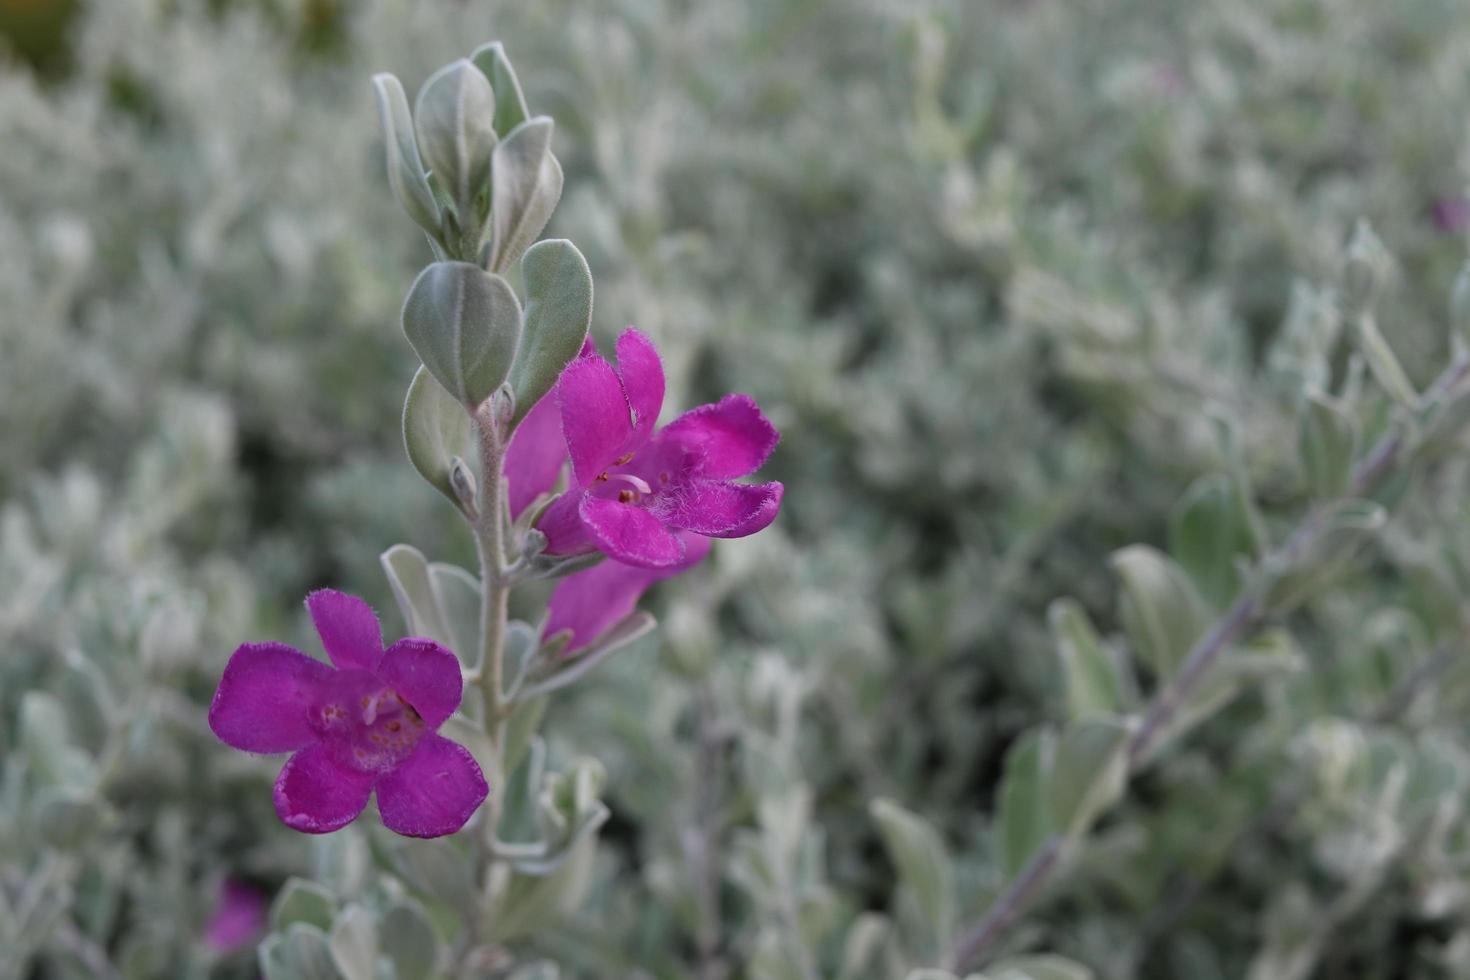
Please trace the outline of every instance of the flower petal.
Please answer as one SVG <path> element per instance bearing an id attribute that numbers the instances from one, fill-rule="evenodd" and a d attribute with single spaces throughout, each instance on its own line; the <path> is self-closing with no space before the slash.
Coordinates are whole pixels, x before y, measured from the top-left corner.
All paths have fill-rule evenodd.
<path id="1" fill-rule="evenodd" d="M 560 411 L 555 397 L 543 396 L 523 419 L 513 435 L 505 457 L 504 468 L 509 490 L 509 505 L 513 519 L 541 494 L 551 491 L 555 486 L 568 454 L 562 431 Z"/>
<path id="2" fill-rule="evenodd" d="M 437 729 L 458 707 L 462 699 L 463 679 L 459 660 L 452 652 L 430 640 L 421 638 L 405 638 L 394 643 L 387 652 L 377 672 L 378 677 L 401 696 L 416 710 L 430 730 Z"/>
<path id="3" fill-rule="evenodd" d="M 381 631 L 377 618 L 370 606 L 361 598 L 331 589 L 322 589 L 310 593 L 305 601 L 316 629 L 331 660 L 338 668 L 372 670 L 381 658 L 383 650 Z"/>
<path id="4" fill-rule="evenodd" d="M 221 885 L 214 913 L 206 924 L 203 934 L 204 943 L 218 953 L 229 953 L 250 943 L 266 932 L 268 905 L 266 896 L 257 889 L 240 880 L 226 879 Z"/>
<path id="5" fill-rule="evenodd" d="M 746 476 L 760 468 L 779 442 L 780 434 L 763 414 L 754 399 L 747 394 L 729 394 L 717 403 L 704 405 L 686 412 L 659 432 L 659 441 L 674 441 L 689 450 L 697 460 L 694 472 L 707 479 L 726 480 Z"/>
<path id="6" fill-rule="evenodd" d="M 713 537 L 736 538 L 752 534 L 768 526 L 777 515 L 784 490 L 782 483 L 741 484 L 712 481 L 693 481 L 684 486 L 678 494 L 660 495 L 656 515 L 670 526 Z"/>
<path id="7" fill-rule="evenodd" d="M 633 432 L 628 402 L 621 382 L 610 364 L 598 355 L 575 359 L 564 369 L 557 386 L 557 397 L 566 444 L 572 461 L 576 485 L 583 488 L 589 485 L 619 457 Z"/>
<path id="8" fill-rule="evenodd" d="M 248 752 L 275 753 L 300 749 L 316 739 L 308 723 L 308 711 L 317 692 L 334 673 L 332 668 L 287 645 L 276 643 L 243 644 L 233 653 L 224 671 L 210 707 L 208 718 L 211 729 L 227 745 Z"/>
<path id="9" fill-rule="evenodd" d="M 572 638 L 565 652 L 569 654 L 589 644 L 609 628 L 633 612 L 639 598 L 655 582 L 681 573 L 699 562 L 709 553 L 709 538 L 684 533 L 685 559 L 678 564 L 659 569 L 640 568 L 609 559 L 591 568 L 564 578 L 552 593 L 549 604 L 549 616 L 542 634 L 548 637 L 564 629 L 572 630 Z"/>
<path id="10" fill-rule="evenodd" d="M 583 491 L 572 491 L 561 496 L 549 506 L 535 526 L 547 536 L 547 545 L 545 551 L 548 555 L 567 555 L 595 550 L 595 544 L 587 532 L 579 512 L 582 499 L 589 495 Z"/>
<path id="11" fill-rule="evenodd" d="M 598 547 L 615 560 L 645 568 L 665 568 L 683 562 L 685 555 L 683 542 L 648 510 L 608 498 L 598 498 L 588 493 L 580 504 L 579 513 L 587 530 Z"/>
<path id="12" fill-rule="evenodd" d="M 421 838 L 438 837 L 456 832 L 466 823 L 487 796 L 488 786 L 482 771 L 466 748 L 435 733 L 425 737 L 413 754 L 377 784 L 378 806 L 384 825 L 402 835 Z"/>
<path id="13" fill-rule="evenodd" d="M 301 750 L 291 757 L 276 780 L 273 797 L 278 815 L 288 827 L 306 833 L 327 833 L 341 828 L 357 817 L 365 807 L 376 778 L 376 774 L 353 771 L 336 762 L 329 747 L 320 743 Z"/>
<path id="14" fill-rule="evenodd" d="M 662 406 L 665 392 L 665 378 L 660 357 L 650 339 L 633 327 L 622 332 L 616 343 L 618 370 L 633 417 L 635 438 L 626 450 L 635 449 L 651 436 Z"/>

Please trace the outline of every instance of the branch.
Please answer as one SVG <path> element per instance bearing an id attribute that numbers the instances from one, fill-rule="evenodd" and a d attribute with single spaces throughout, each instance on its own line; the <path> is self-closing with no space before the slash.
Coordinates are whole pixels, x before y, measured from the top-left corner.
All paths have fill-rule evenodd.
<path id="1" fill-rule="evenodd" d="M 1265 612 L 1263 583 L 1249 587 L 1192 647 L 1178 673 L 1156 693 L 1126 748 L 1130 775 L 1140 770 L 1182 705 L 1186 704 L 1224 651 L 1262 622 Z M 1059 834 L 1048 839 L 1006 891 L 995 902 L 984 916 L 957 940 L 949 961 L 961 970 L 976 961 L 1014 921 L 1057 869 L 1067 838 Z M 1347 493 L 1351 498 L 1365 495 L 1398 461 L 1405 445 L 1405 429 L 1401 424 L 1382 437 L 1355 466 Z M 1321 535 L 1326 507 L 1319 504 L 1311 508 L 1291 535 L 1260 562 L 1258 567 L 1291 566 Z M 1458 355 L 1420 398 L 1421 407 L 1439 400 L 1470 374 L 1470 356 Z"/>

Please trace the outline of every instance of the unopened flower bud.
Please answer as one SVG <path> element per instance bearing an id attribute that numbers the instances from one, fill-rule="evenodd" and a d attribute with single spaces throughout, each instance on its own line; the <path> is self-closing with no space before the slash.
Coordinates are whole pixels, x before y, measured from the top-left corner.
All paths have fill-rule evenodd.
<path id="1" fill-rule="evenodd" d="M 451 461 L 449 475 L 451 485 L 459 502 L 471 513 L 475 512 L 477 487 L 473 473 L 467 463 L 458 456 L 454 456 Z"/>
<path id="2" fill-rule="evenodd" d="M 1379 267 L 1385 251 L 1366 221 L 1359 220 L 1349 244 L 1343 276 L 1343 294 L 1346 310 L 1350 313 L 1359 313 L 1368 309 L 1372 304 L 1379 282 Z"/>

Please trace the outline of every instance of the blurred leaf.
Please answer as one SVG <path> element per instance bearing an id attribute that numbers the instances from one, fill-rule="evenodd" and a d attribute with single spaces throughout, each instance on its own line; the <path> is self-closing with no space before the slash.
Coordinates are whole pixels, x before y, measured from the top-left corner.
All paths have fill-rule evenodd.
<path id="1" fill-rule="evenodd" d="M 890 801 L 879 798 L 869 804 L 870 814 L 878 825 L 888 854 L 898 871 L 900 879 L 915 901 L 925 925 L 933 930 L 931 938 L 939 949 L 948 943 L 954 925 L 955 901 L 952 862 L 947 848 L 935 830 L 921 817 L 898 806 Z"/>
<path id="2" fill-rule="evenodd" d="M 1004 960 L 986 967 L 985 976 L 991 980 L 1093 980 L 1093 971 L 1071 960 L 1055 955 L 1029 955 Z"/>
<path id="3" fill-rule="evenodd" d="M 41 779 L 52 784 L 81 788 L 91 786 L 95 779 L 95 764 L 88 754 L 70 744 L 71 736 L 65 705 L 53 695 L 43 691 L 25 691 L 20 700 L 20 731 L 23 745 L 32 766 Z"/>
<path id="4" fill-rule="evenodd" d="M 1313 494 L 1320 499 L 1332 499 L 1347 490 L 1358 452 L 1358 429 L 1356 421 L 1349 411 L 1337 401 L 1317 392 L 1309 392 L 1299 417 L 1298 450 Z"/>
<path id="5" fill-rule="evenodd" d="M 1171 512 L 1169 527 L 1169 550 L 1204 596 L 1216 608 L 1224 608 L 1234 599 L 1240 588 L 1239 562 L 1250 558 L 1253 552 L 1253 536 L 1239 505 L 1236 490 L 1230 478 L 1222 474 L 1209 474 L 1196 481 Z"/>
<path id="6" fill-rule="evenodd" d="M 1048 609 L 1048 620 L 1064 673 L 1069 716 L 1073 719 L 1095 714 L 1116 714 L 1125 708 L 1125 688 L 1116 659 L 1102 642 L 1086 613 L 1074 599 L 1060 599 L 1053 602 Z"/>
<path id="7" fill-rule="evenodd" d="M 1001 869 L 1007 880 L 1014 880 L 1059 826 L 1052 816 L 1047 788 L 1052 781 L 1055 762 L 1055 735 L 1046 729 L 1033 729 L 1020 737 L 1008 751 L 999 792 L 998 817 L 998 849 Z"/>
<path id="8" fill-rule="evenodd" d="M 289 879 L 273 903 L 271 911 L 271 925 L 274 930 L 282 931 L 295 922 L 315 927 L 324 933 L 331 928 L 336 910 L 336 902 L 334 896 L 322 886 L 304 879 L 294 877 Z"/>
<path id="9" fill-rule="evenodd" d="M 1203 604 L 1189 579 L 1173 561 L 1155 549 L 1142 545 L 1132 545 L 1113 554 L 1112 563 L 1123 584 L 1120 614 L 1132 648 L 1152 667 L 1159 679 L 1166 679 L 1174 674 L 1207 624 Z"/>
<path id="10" fill-rule="evenodd" d="M 282 933 L 274 934 L 268 937 L 259 949 L 259 965 L 267 980 L 342 980 L 333 965 L 327 938 L 321 929 L 295 921 Z"/>
<path id="11" fill-rule="evenodd" d="M 1268 606 L 1276 612 L 1286 611 L 1308 598 L 1331 582 L 1353 563 L 1362 549 L 1380 532 L 1387 521 L 1387 513 L 1381 505 L 1371 501 L 1350 499 L 1337 501 L 1326 506 L 1317 517 L 1318 530 L 1308 546 L 1299 550 L 1288 564 L 1278 563 L 1265 568 L 1271 580 L 1266 599 Z"/>
<path id="12" fill-rule="evenodd" d="M 382 952 L 393 964 L 398 978 L 430 978 L 436 976 L 441 952 L 438 937 L 423 911 L 415 904 L 404 903 L 393 906 L 383 917 L 379 927 L 379 940 Z M 445 894 L 444 899 L 453 901 L 451 897 Z"/>
<path id="13" fill-rule="evenodd" d="M 1047 788 L 1049 813 L 1056 826 L 1075 838 L 1084 835 L 1095 819 L 1121 797 L 1127 781 L 1127 744 L 1131 729 L 1125 719 L 1094 717 L 1071 722 L 1063 731 L 1056 750 L 1054 764 Z"/>
<path id="14" fill-rule="evenodd" d="M 331 928 L 329 944 L 333 962 L 345 980 L 376 980 L 377 946 L 377 931 L 373 915 L 367 908 L 353 904 L 339 914 Z"/>

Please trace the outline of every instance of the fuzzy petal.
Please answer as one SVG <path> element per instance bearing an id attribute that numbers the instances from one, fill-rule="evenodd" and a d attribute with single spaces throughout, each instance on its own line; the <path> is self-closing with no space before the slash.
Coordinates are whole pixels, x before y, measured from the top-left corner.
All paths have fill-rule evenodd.
<path id="1" fill-rule="evenodd" d="M 412 755 L 378 783 L 378 806 L 384 825 L 402 835 L 421 838 L 439 837 L 459 831 L 488 795 L 488 786 L 482 771 L 466 748 L 439 735 L 427 735 Z"/>
<path id="2" fill-rule="evenodd" d="M 564 369 L 557 386 L 557 397 L 567 449 L 572 461 L 576 486 L 587 487 L 620 456 L 633 433 L 628 402 L 622 384 L 612 366 L 598 355 L 574 360 Z"/>
<path id="3" fill-rule="evenodd" d="M 634 438 L 626 450 L 635 449 L 649 438 L 657 421 L 665 394 L 665 378 L 661 360 L 652 342 L 638 330 L 630 328 L 622 333 L 616 343 L 619 375 L 625 390 L 628 404 L 633 414 Z"/>
<path id="4" fill-rule="evenodd" d="M 336 762 L 329 747 L 320 743 L 304 749 L 290 758 L 278 777 L 274 789 L 274 802 L 279 816 L 288 827 L 306 833 L 326 833 L 337 830 L 349 823 L 361 813 L 373 788 L 376 775 L 352 770 Z"/>
<path id="5" fill-rule="evenodd" d="M 525 417 L 515 432 L 506 453 L 504 467 L 509 489 L 509 505 L 513 517 L 517 516 L 540 495 L 550 491 L 555 487 L 568 454 L 562 431 L 560 411 L 555 396 L 544 396 Z"/>
<path id="6" fill-rule="evenodd" d="M 240 750 L 261 753 L 276 753 L 300 749 L 316 739 L 308 723 L 308 711 L 317 693 L 334 673 L 333 668 L 279 642 L 240 645 L 227 664 L 207 715 L 211 729 L 224 743 Z"/>
<path id="7" fill-rule="evenodd" d="M 678 564 L 660 569 L 639 568 L 609 559 L 587 570 L 568 576 L 559 583 L 550 598 L 548 619 L 543 634 L 548 637 L 564 629 L 572 630 L 572 639 L 565 652 L 570 654 L 588 645 L 606 630 L 633 612 L 643 593 L 655 582 L 679 574 L 704 559 L 710 548 L 710 539 L 692 534 L 682 534 L 686 558 Z"/>
<path id="8" fill-rule="evenodd" d="M 695 481 L 682 488 L 682 492 L 669 498 L 670 503 L 659 509 L 658 516 L 670 526 L 713 537 L 732 538 L 747 536 L 763 529 L 773 521 L 778 512 L 784 489 L 782 483 L 741 484 L 712 481 Z"/>
<path id="9" fill-rule="evenodd" d="M 377 672 L 378 677 L 407 701 L 419 713 L 429 730 L 437 729 L 458 707 L 462 698 L 463 681 L 460 663 L 453 653 L 431 640 L 419 638 L 405 638 L 394 643 L 387 652 Z"/>
<path id="10" fill-rule="evenodd" d="M 748 394 L 729 394 L 717 403 L 704 405 L 685 413 L 660 431 L 659 441 L 671 441 L 688 449 L 696 460 L 695 473 L 707 479 L 726 480 L 742 477 L 754 472 L 767 460 L 779 441 L 780 435 Z"/>
<path id="11" fill-rule="evenodd" d="M 322 589 L 310 593 L 305 601 L 316 629 L 331 660 L 340 669 L 373 670 L 382 657 L 383 647 L 380 625 L 371 607 L 361 598 L 331 589 Z"/>
<path id="12" fill-rule="evenodd" d="M 560 497 L 549 506 L 536 525 L 547 537 L 546 553 L 550 555 L 567 555 L 595 550 L 595 544 L 587 532 L 579 512 L 581 503 L 587 493 L 579 491 L 572 491 Z"/>
<path id="13" fill-rule="evenodd" d="M 609 557 L 627 564 L 645 568 L 666 568 L 683 562 L 685 554 L 683 542 L 656 517 L 646 509 L 607 498 L 599 498 L 589 494 L 583 498 L 579 510 L 584 525 L 594 541 Z"/>

